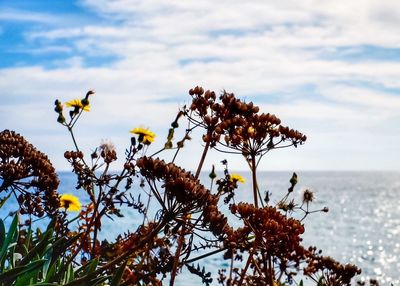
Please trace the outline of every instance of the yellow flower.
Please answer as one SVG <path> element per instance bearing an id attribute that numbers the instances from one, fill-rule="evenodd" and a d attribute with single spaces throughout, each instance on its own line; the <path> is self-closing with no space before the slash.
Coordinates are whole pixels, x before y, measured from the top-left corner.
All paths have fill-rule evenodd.
<path id="1" fill-rule="evenodd" d="M 79 211 L 81 208 L 81 204 L 76 196 L 69 194 L 64 194 L 60 196 L 60 207 L 70 211 Z"/>
<path id="2" fill-rule="evenodd" d="M 90 105 L 88 104 L 84 105 L 81 100 L 77 99 L 74 99 L 65 103 L 67 107 L 78 107 L 79 109 L 83 109 L 85 111 L 90 111 Z"/>
<path id="3" fill-rule="evenodd" d="M 130 131 L 130 133 L 136 134 L 139 135 L 139 142 L 140 142 L 147 145 L 151 144 L 153 142 L 156 135 L 147 128 L 137 127 Z"/>
<path id="4" fill-rule="evenodd" d="M 234 182 L 234 181 L 242 183 L 245 183 L 245 179 L 240 175 L 235 173 L 231 174 L 230 175 L 230 181 Z"/>

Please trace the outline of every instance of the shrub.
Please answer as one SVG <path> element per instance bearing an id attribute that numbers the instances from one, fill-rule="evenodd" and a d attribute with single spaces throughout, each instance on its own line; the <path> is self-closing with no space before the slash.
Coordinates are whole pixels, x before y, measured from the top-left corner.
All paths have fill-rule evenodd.
<path id="1" fill-rule="evenodd" d="M 87 156 L 81 151 L 74 133 L 75 126 L 83 113 L 89 111 L 93 91 L 89 91 L 84 98 L 71 100 L 64 105 L 59 101 L 55 100 L 55 110 L 58 115 L 57 121 L 70 132 L 74 149 L 63 153 L 77 178 L 76 187 L 86 194 L 88 203 L 82 205 L 73 194 L 57 195 L 58 178 L 48 158 L 15 132 L 6 130 L 0 134 L 0 166 L 2 205 L 12 195 L 18 200 L 19 208 L 8 231 L 4 231 L 4 223 L 0 222 L 1 264 L 0 282 L 4 285 L 174 285 L 176 277 L 185 267 L 207 286 L 215 281 L 222 285 L 285 285 L 301 279 L 298 275 L 309 277 L 318 285 L 350 285 L 351 279 L 361 271 L 354 265 L 343 265 L 329 257 L 322 256 L 316 247 L 304 247 L 301 236 L 305 230 L 302 222 L 311 212 L 328 212 L 327 208 L 315 210 L 311 208 L 313 192 L 306 190 L 302 201 L 298 202 L 291 198 L 298 179 L 295 172 L 289 181 L 288 187 L 277 204 L 270 204 L 269 193 L 261 194 L 257 179 L 259 162 L 270 151 L 291 146 L 297 147 L 305 143 L 307 137 L 300 132 L 283 125 L 278 117 L 269 113 L 260 113 L 259 106 L 236 99 L 235 95 L 224 91 L 218 98 L 215 92 L 196 87 L 189 91 L 192 103 L 181 108 L 171 125 L 163 148 L 149 155 L 156 135 L 147 128 L 134 128 L 120 173 L 110 172 L 112 164 L 117 164 L 117 154 L 113 144 L 104 142 Z M 224 176 L 217 180 L 213 165 L 208 182 L 200 182 L 200 175 L 209 149 L 243 157 L 251 172 L 252 190 L 252 202 L 235 202 L 235 192 L 244 177 L 229 172 L 228 161 L 223 160 Z M 105 219 L 119 220 L 127 209 L 133 209 L 142 219 L 142 224 L 126 233 L 121 233 L 113 242 L 98 239 Z M 195 129 L 203 130 L 204 149 L 199 158 L 197 169 L 192 173 L 175 164 L 176 158 L 190 139 Z M 231 265 L 226 269 L 221 269 L 216 281 L 201 263 L 203 258 L 217 254 Z M 45 231 L 32 231 L 33 217 L 48 217 L 50 222 Z M 174 137 L 182 119 L 187 125 L 181 140 L 176 141 Z M 173 159 L 165 161 L 160 155 L 173 152 Z M 232 214 L 223 214 L 220 209 L 225 203 Z M 242 226 L 233 228 L 231 218 L 236 218 Z M 29 220 L 21 224 L 19 220 L 20 215 L 28 216 Z M 69 219 L 69 211 L 79 211 L 74 219 Z M 294 218 L 292 213 L 301 213 L 301 219 Z M 66 107 L 69 114 L 64 115 Z M 149 212 L 150 206 L 155 212 Z"/>

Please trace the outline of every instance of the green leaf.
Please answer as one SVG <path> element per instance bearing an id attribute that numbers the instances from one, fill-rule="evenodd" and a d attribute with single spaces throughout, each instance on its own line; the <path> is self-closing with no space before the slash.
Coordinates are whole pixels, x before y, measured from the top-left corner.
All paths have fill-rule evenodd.
<path id="1" fill-rule="evenodd" d="M 72 281 L 71 285 L 78 286 L 86 286 L 88 285 L 93 286 L 98 285 L 110 279 L 110 276 L 102 276 L 93 278 L 88 276 L 88 277 L 83 278 L 81 281 L 77 282 Z"/>
<path id="2" fill-rule="evenodd" d="M 50 244 L 44 255 L 44 259 L 46 259 L 46 261 L 42 269 L 42 276 L 46 281 L 47 279 L 49 268 L 52 262 L 52 250 L 53 246 L 51 245 Z M 54 264 L 57 262 L 55 261 L 53 264 Z"/>
<path id="3" fill-rule="evenodd" d="M 74 279 L 74 270 L 71 264 L 69 264 L 67 269 L 66 276 L 64 283 L 68 283 L 73 281 Z"/>
<path id="4" fill-rule="evenodd" d="M 1 283 L 11 280 L 11 281 L 13 280 L 20 275 L 26 271 L 27 266 L 22 266 L 20 267 L 16 267 L 1 273 L 0 276 L 0 282 L 3 282 Z"/>
<path id="5" fill-rule="evenodd" d="M 5 203 L 10 197 L 12 193 L 11 191 L 7 196 L 1 199 L 0 200 L 0 208 L 2 208 Z"/>
<path id="6" fill-rule="evenodd" d="M 36 256 L 43 257 L 45 251 L 47 246 L 50 244 L 50 239 L 52 238 L 53 234 L 53 229 L 50 229 L 45 232 L 41 238 L 41 239 L 31 251 L 21 260 L 20 265 L 24 265 L 28 263 L 30 261 Z"/>
<path id="7" fill-rule="evenodd" d="M 97 267 L 99 261 L 97 260 L 99 259 L 94 259 L 91 261 L 86 265 L 85 266 L 83 270 L 82 276 L 88 275 L 89 274 L 95 271 Z"/>
<path id="8" fill-rule="evenodd" d="M 29 286 L 61 286 L 63 285 L 53 282 L 54 283 L 42 282 L 41 283 L 29 284 Z"/>
<path id="9" fill-rule="evenodd" d="M 94 286 L 104 282 L 110 278 L 109 276 L 104 276 L 102 277 L 97 277 L 91 280 L 89 285 L 93 285 Z"/>
<path id="10" fill-rule="evenodd" d="M 13 281 L 18 277 L 24 274 L 25 273 L 32 271 L 36 271 L 38 268 L 42 267 L 45 262 L 45 260 L 38 260 L 26 265 L 22 266 L 18 266 L 14 268 L 4 272 L 0 274 L 0 282 L 5 283 L 3 282 Z"/>
<path id="11" fill-rule="evenodd" d="M 33 234 L 31 227 L 33 225 L 29 224 L 29 229 L 28 227 L 27 235 L 25 241 L 25 245 L 23 245 L 27 248 L 25 249 L 29 249 L 30 244 L 32 237 L 32 232 Z"/>
<path id="12" fill-rule="evenodd" d="M 48 270 L 45 271 L 47 272 L 44 272 L 45 281 L 43 282 L 48 282 L 53 278 L 56 273 L 57 263 L 59 261 L 56 261 L 52 264 L 47 265 L 47 262 L 44 266 L 44 270 L 47 266 Z"/>
<path id="13" fill-rule="evenodd" d="M 33 271 L 29 271 L 21 275 L 19 275 L 17 279 L 15 284 L 12 285 L 17 286 L 22 286 L 31 285 L 31 282 L 37 282 L 40 269 L 37 269 Z"/>
<path id="14" fill-rule="evenodd" d="M 57 221 L 56 217 L 55 219 L 54 217 L 49 223 L 47 227 L 47 231 L 51 229 L 54 229 L 56 225 Z"/>
<path id="15" fill-rule="evenodd" d="M 18 214 L 16 214 L 11 224 L 8 232 L 4 241 L 1 246 L 0 253 L 0 265 L 4 265 L 4 260 L 6 256 L 7 252 L 10 247 L 12 247 L 12 244 L 16 242 L 18 235 L 18 230 L 17 232 L 18 224 Z"/>
<path id="16" fill-rule="evenodd" d="M 301 280 L 299 284 L 299 286 L 303 286 L 303 280 Z"/>
<path id="17" fill-rule="evenodd" d="M 126 260 L 117 270 L 113 276 L 110 286 L 118 286 L 120 284 L 126 265 L 128 261 Z"/>
<path id="18" fill-rule="evenodd" d="M 0 219 L 0 246 L 1 248 L 3 244 L 4 244 L 6 236 L 5 227 L 4 223 L 2 219 Z"/>

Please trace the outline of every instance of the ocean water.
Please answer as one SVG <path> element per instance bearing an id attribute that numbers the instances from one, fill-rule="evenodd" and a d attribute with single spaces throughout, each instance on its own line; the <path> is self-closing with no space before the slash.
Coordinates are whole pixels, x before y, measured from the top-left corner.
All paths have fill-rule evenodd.
<path id="1" fill-rule="evenodd" d="M 323 250 L 323 255 L 328 255 L 344 263 L 354 263 L 362 269 L 362 273 L 356 280 L 368 280 L 372 278 L 377 278 L 381 285 L 400 285 L 400 173 L 394 172 L 298 172 L 298 183 L 292 195 L 295 200 L 300 201 L 302 190 L 309 189 L 315 193 L 315 199 L 312 205 L 312 209 L 320 209 L 326 206 L 331 210 L 327 213 L 318 212 L 307 217 L 304 222 L 306 231 L 303 237 L 305 246 L 314 245 Z M 262 172 L 258 174 L 260 190 L 272 193 L 271 204 L 277 202 L 286 192 L 292 172 Z M 138 223 L 138 217 L 133 211 L 127 210 L 124 218 L 113 221 L 104 220 L 102 236 L 107 239 L 111 239 L 120 233 L 133 229 Z M 59 173 L 61 182 L 60 193 L 72 193 L 83 198 L 83 192 L 75 189 L 75 178 L 73 173 Z M 246 179 L 246 183 L 239 186 L 236 197 L 236 201 L 251 201 L 252 194 L 251 189 L 250 173 L 241 173 Z M 218 269 L 227 266 L 221 255 L 217 254 L 208 258 L 202 262 L 206 269 L 216 275 Z M 200 279 L 185 272 L 177 278 L 177 285 L 187 285 L 188 278 L 191 285 L 202 285 Z M 4 218 L 13 207 L 9 205 L 0 209 L 0 217 Z M 204 173 L 203 180 L 205 186 L 209 186 L 209 180 Z M 217 284 L 215 279 L 213 285 Z"/>

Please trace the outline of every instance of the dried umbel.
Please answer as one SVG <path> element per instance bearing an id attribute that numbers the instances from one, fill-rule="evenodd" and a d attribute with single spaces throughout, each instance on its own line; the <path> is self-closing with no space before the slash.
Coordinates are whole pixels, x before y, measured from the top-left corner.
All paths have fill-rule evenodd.
<path id="1" fill-rule="evenodd" d="M 287 146 L 292 145 L 296 146 L 305 142 L 307 137 L 301 133 L 288 127 L 281 125 L 281 120 L 273 114 L 267 113 L 259 113 L 259 107 L 254 105 L 252 102 L 247 103 L 237 99 L 233 93 L 228 93 L 224 91 L 217 100 L 215 92 L 209 90 L 205 91 L 202 87 L 195 87 L 188 92 L 192 97 L 192 103 L 185 113 L 190 121 L 205 128 L 207 132 L 203 137 L 204 142 L 210 142 L 211 147 L 215 147 L 218 143 L 228 148 L 233 149 L 246 156 L 253 155 L 261 155 L 274 148 L 279 144 L 283 142 L 288 142 Z"/>
<path id="2" fill-rule="evenodd" d="M 158 159 L 154 159 L 150 157 L 142 157 L 137 160 L 136 164 L 139 169 L 141 174 L 148 180 L 150 186 L 155 186 L 154 182 L 158 180 L 162 181 L 167 196 L 167 200 L 164 204 L 167 212 L 176 216 L 180 215 L 184 215 L 197 212 L 201 212 L 203 217 L 202 225 L 207 228 L 217 236 L 223 236 L 232 231 L 231 227 L 228 226 L 226 217 L 219 211 L 217 206 L 218 198 L 210 193 L 191 173 L 184 170 L 172 163 L 167 163 L 163 160 Z M 161 196 L 155 188 L 154 190 L 156 197 L 159 196 L 161 202 Z"/>
<path id="3" fill-rule="evenodd" d="M 40 217 L 45 213 L 50 214 L 54 214 L 57 210 L 59 206 L 59 199 L 56 191 L 59 184 L 58 178 L 54 168 L 46 155 L 37 150 L 34 146 L 24 139 L 24 137 L 10 130 L 5 130 L 0 133 L 0 176 L 3 181 L 0 187 L 0 191 L 9 191 L 14 192 L 18 199 L 21 213 L 33 214 Z"/>
<path id="4" fill-rule="evenodd" d="M 351 285 L 351 279 L 356 275 L 361 273 L 361 270 L 357 266 L 350 264 L 343 265 L 329 256 L 322 256 L 315 254 L 315 248 L 310 248 L 307 256 L 308 264 L 304 270 L 304 274 L 310 276 L 320 273 L 322 274 L 324 285 L 337 286 L 347 285 Z"/>
<path id="5" fill-rule="evenodd" d="M 225 244 L 229 249 L 250 252 L 256 252 L 262 254 L 261 258 L 255 258 L 255 264 L 257 259 L 260 259 L 260 265 L 267 263 L 261 259 L 267 257 L 272 261 L 270 265 L 265 265 L 264 268 L 268 268 L 273 274 L 276 268 L 281 271 L 285 271 L 290 265 L 298 267 L 304 259 L 304 249 L 301 243 L 301 236 L 304 232 L 304 226 L 298 220 L 284 216 L 274 207 L 255 208 L 253 205 L 246 203 L 240 203 L 231 207 L 231 212 L 243 220 L 244 226 L 236 230 L 225 240 Z"/>
<path id="6" fill-rule="evenodd" d="M 125 269 L 124 277 L 125 285 L 136 285 L 141 281 L 149 285 L 162 285 L 157 276 L 159 274 L 164 276 L 171 271 L 174 259 L 170 251 L 170 243 L 166 237 L 162 237 L 154 236 L 154 232 L 158 225 L 155 223 L 150 223 L 147 225 L 143 225 L 134 233 L 130 233 L 122 237 L 121 235 L 114 244 L 104 245 L 104 241 L 101 247 L 101 253 L 100 258 L 107 261 L 107 257 L 113 257 L 116 255 L 123 255 L 127 252 L 136 247 L 145 236 L 150 238 L 139 248 L 135 251 Z"/>
<path id="7" fill-rule="evenodd" d="M 192 103 L 189 108 L 185 107 L 183 111 L 190 123 L 197 127 L 203 127 L 206 131 L 202 139 L 206 142 L 204 154 L 206 154 L 209 147 L 225 153 L 238 154 L 243 155 L 251 170 L 253 179 L 253 195 L 255 207 L 258 207 L 259 189 L 257 186 L 257 166 L 263 156 L 271 150 L 285 147 L 302 145 L 308 138 L 300 132 L 289 128 L 281 124 L 281 120 L 273 114 L 267 113 L 260 113 L 259 107 L 250 102 L 247 103 L 236 98 L 234 94 L 224 91 L 217 100 L 215 92 L 206 90 L 198 86 L 188 91 L 192 98 Z M 195 174 L 199 174 L 199 170 Z"/>

